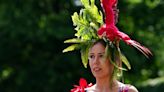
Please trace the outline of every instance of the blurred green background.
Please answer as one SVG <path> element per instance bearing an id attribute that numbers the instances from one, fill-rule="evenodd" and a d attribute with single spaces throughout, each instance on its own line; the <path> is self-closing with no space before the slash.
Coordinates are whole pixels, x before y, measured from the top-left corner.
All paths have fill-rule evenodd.
<path id="1" fill-rule="evenodd" d="M 79 51 L 76 51 L 62 54 L 62 50 L 70 44 L 64 44 L 63 41 L 69 38 L 73 38 L 75 31 L 71 20 L 71 16 L 76 10 L 78 13 L 81 7 L 78 0 L 0 0 L 0 92 L 68 92 L 72 88 L 74 84 L 78 84 L 78 81 L 80 77 L 86 78 L 88 82 L 96 83 L 92 75 L 89 68 L 85 69 L 82 65 Z M 145 58 L 140 52 L 130 46 L 128 46 L 121 41 L 121 48 L 125 55 L 126 55 L 132 66 L 132 69 L 124 73 L 124 79 L 125 83 L 129 83 L 134 85 L 138 88 L 139 92 L 162 92 L 164 89 L 164 12 L 164 1 L 160 0 L 119 0 L 119 5 L 120 13 L 119 22 L 117 25 L 121 31 L 123 31 L 129 35 L 133 39 L 138 41 L 147 47 L 153 52 L 153 56 L 149 59 Z M 99 7 L 99 0 L 97 0 L 97 4 Z"/>

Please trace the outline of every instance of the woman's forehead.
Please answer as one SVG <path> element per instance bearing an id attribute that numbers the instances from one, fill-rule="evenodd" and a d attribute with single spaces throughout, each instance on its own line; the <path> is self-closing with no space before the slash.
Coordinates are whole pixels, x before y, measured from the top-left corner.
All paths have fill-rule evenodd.
<path id="1" fill-rule="evenodd" d="M 105 52 L 105 48 L 101 43 L 97 43 L 93 45 L 89 50 L 90 54 L 91 52 L 95 52 L 104 53 Z"/>

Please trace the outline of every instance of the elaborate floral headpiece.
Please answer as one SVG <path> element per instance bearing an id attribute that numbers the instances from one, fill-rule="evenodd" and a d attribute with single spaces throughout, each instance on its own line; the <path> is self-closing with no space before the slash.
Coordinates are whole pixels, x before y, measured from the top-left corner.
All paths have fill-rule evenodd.
<path id="1" fill-rule="evenodd" d="M 152 54 L 149 49 L 141 45 L 137 42 L 133 40 L 131 40 L 129 36 L 124 33 L 119 31 L 115 24 L 117 23 L 117 12 L 115 12 L 117 5 L 117 0 L 100 0 L 105 16 L 104 17 L 106 18 L 103 18 L 103 13 L 99 10 L 95 4 L 95 0 L 81 0 L 82 4 L 84 7 L 85 8 L 81 9 L 79 14 L 76 12 L 73 14 L 72 19 L 74 26 L 76 26 L 75 30 L 78 32 L 75 35 L 77 38 L 70 39 L 65 41 L 65 43 L 75 43 L 62 51 L 65 52 L 72 51 L 76 49 L 80 49 L 81 51 L 81 56 L 84 67 L 87 67 L 88 59 L 88 55 L 89 49 L 92 45 L 92 44 L 98 40 L 103 39 L 106 43 L 107 44 L 106 49 L 106 53 L 114 66 L 120 69 L 124 69 L 122 68 L 117 66 L 114 61 L 120 61 L 124 63 L 128 68 L 129 69 L 131 69 L 131 67 L 125 56 L 122 54 L 119 48 L 119 44 L 120 40 L 122 40 L 127 44 L 132 46 L 136 48 L 140 51 L 148 58 Z"/>

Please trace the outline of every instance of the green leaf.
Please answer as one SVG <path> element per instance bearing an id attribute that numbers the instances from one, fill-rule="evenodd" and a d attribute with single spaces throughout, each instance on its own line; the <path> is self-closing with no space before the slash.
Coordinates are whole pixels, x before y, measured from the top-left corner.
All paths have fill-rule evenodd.
<path id="1" fill-rule="evenodd" d="M 121 61 L 126 65 L 129 70 L 131 69 L 131 66 L 129 62 L 126 57 L 122 54 L 120 52 Z"/>
<path id="2" fill-rule="evenodd" d="M 74 44 L 70 46 L 63 50 L 63 53 L 70 51 L 72 51 L 78 48 L 80 48 L 80 45 L 78 44 Z"/>
<path id="3" fill-rule="evenodd" d="M 117 68 L 121 70 L 127 71 L 127 69 L 120 67 L 117 65 L 115 60 L 116 60 L 114 55 L 116 55 L 117 53 L 116 54 L 114 50 L 115 48 L 110 47 L 110 46 L 107 42 L 107 45 L 105 49 L 105 55 L 108 59 L 109 57 L 110 62 Z M 119 55 L 120 54 L 118 54 L 118 55 Z M 118 56 L 117 55 L 117 57 L 118 57 Z"/>
<path id="4" fill-rule="evenodd" d="M 120 67 L 111 59 L 111 55 L 109 58 L 109 59 L 112 64 L 117 68 L 121 70 L 127 71 L 127 69 Z"/>
<path id="5" fill-rule="evenodd" d="M 66 43 L 81 43 L 85 41 L 81 41 L 83 40 L 76 38 L 72 38 L 74 39 L 69 39 L 63 42 Z"/>
<path id="6" fill-rule="evenodd" d="M 95 4 L 95 0 L 91 0 L 91 6 L 94 6 Z"/>
<path id="7" fill-rule="evenodd" d="M 71 16 L 72 18 L 73 24 L 74 26 L 78 25 L 79 21 L 79 16 L 77 12 L 76 12 Z"/>
<path id="8" fill-rule="evenodd" d="M 85 8 L 89 7 L 89 0 L 81 0 L 82 5 L 83 4 Z"/>
<path id="9" fill-rule="evenodd" d="M 89 43 L 85 45 L 84 45 L 81 50 L 81 56 L 82 62 L 85 68 L 87 68 L 88 61 L 88 57 L 89 49 L 92 43 L 87 42 Z"/>
<path id="10" fill-rule="evenodd" d="M 99 28 L 94 22 L 90 22 L 90 26 L 94 28 L 96 30 L 100 29 Z"/>
<path id="11" fill-rule="evenodd" d="M 84 9 L 81 9 L 79 15 L 76 11 L 72 16 L 72 20 L 75 27 L 76 26 L 75 30 L 78 32 L 74 34 L 76 35 L 74 36 L 78 36 L 76 37 L 84 40 L 97 39 L 97 31 L 100 26 L 101 24 L 102 26 L 103 20 L 103 16 L 100 10 L 100 13 L 96 5 L 95 4 L 95 0 L 81 0 L 82 4 L 84 5 Z"/>
<path id="12" fill-rule="evenodd" d="M 87 56 L 88 58 L 87 54 L 88 55 L 86 50 L 82 49 L 81 52 L 81 56 L 82 62 L 85 68 L 87 68 L 88 60 Z"/>

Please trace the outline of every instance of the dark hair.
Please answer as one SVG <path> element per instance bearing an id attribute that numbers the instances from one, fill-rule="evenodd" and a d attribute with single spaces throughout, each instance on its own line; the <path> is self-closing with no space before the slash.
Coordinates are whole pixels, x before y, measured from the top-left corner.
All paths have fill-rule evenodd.
<path id="1" fill-rule="evenodd" d="M 105 48 L 106 46 L 106 42 L 102 39 L 98 39 L 100 40 L 95 41 L 91 47 L 98 43 L 101 43 Z"/>

